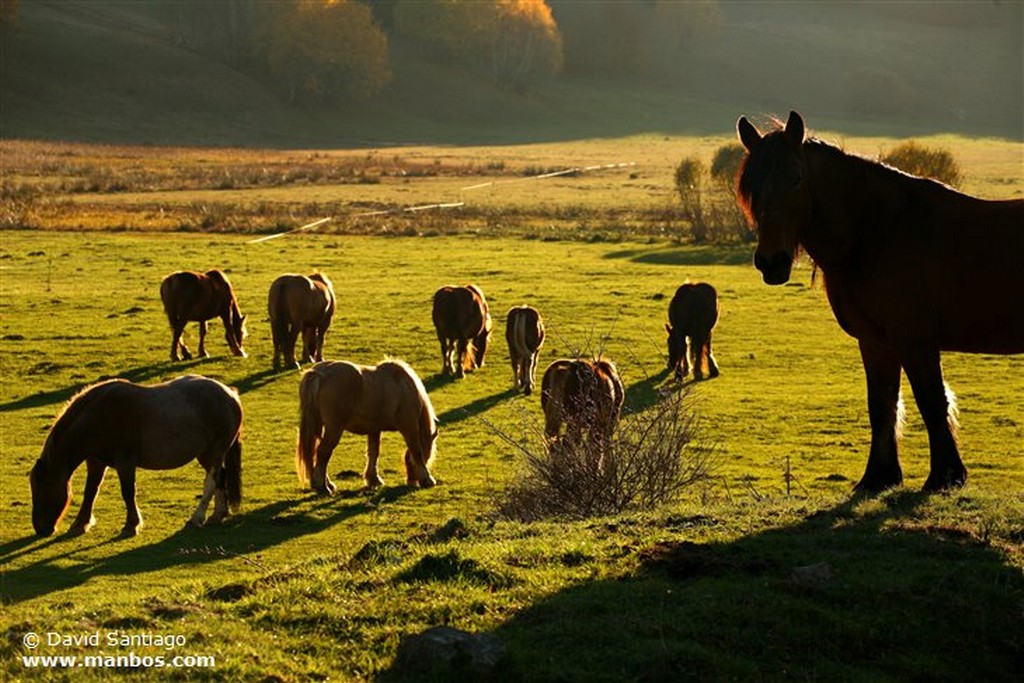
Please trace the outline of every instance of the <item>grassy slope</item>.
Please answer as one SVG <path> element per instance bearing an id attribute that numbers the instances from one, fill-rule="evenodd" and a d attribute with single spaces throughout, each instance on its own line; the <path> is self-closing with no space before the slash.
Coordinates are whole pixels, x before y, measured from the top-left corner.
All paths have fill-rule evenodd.
<path id="1" fill-rule="evenodd" d="M 396 47 L 394 84 L 374 102 L 311 110 L 287 107 L 251 77 L 175 45 L 172 28 L 130 2 L 20 2 L 20 30 L 10 39 L 3 63 L 3 137 L 143 143 L 315 147 L 417 142 L 458 144 L 564 140 L 650 133 L 726 134 L 739 113 L 800 109 L 822 128 L 834 127 L 858 134 L 911 135 L 946 131 L 1024 139 L 1021 123 L 1020 4 L 1013 3 L 973 8 L 965 21 L 945 16 L 957 6 L 924 18 L 894 7 L 879 12 L 832 4 L 725 2 L 722 32 L 692 43 L 655 79 L 612 83 L 565 77 L 522 96 L 499 91 L 473 74 L 426 64 Z M 879 83 L 858 99 L 857 82 Z"/>
<path id="2" fill-rule="evenodd" d="M 219 654 L 218 678 L 248 675 L 368 677 L 389 667 L 399 636 L 436 623 L 496 632 L 511 647 L 506 674 L 514 678 L 670 678 L 688 671 L 699 677 L 822 676 L 900 678 L 919 671 L 953 676 L 975 666 L 999 679 L 1022 649 L 1012 627 L 1019 622 L 1023 475 L 1018 397 L 1024 390 L 1012 358 L 953 356 L 945 361 L 949 381 L 961 394 L 964 450 L 973 481 L 965 493 L 930 498 L 902 492 L 877 501 L 847 502 L 848 487 L 860 474 L 868 441 L 862 381 L 854 346 L 832 323 L 821 292 L 803 285 L 766 289 L 748 264 L 746 250 L 698 250 L 641 244 L 595 245 L 472 237 L 392 238 L 307 236 L 248 246 L 235 236 L 51 234 L 5 234 L 2 350 L 2 487 L 16 493 L 2 506 L 1 586 L 12 631 L 166 630 L 188 636 L 187 654 Z M 717 283 L 724 307 L 715 349 L 724 375 L 695 389 L 708 437 L 721 444 L 720 480 L 657 515 L 566 525 L 489 525 L 481 515 L 516 466 L 512 452 L 476 418 L 484 417 L 515 433 L 522 415 L 538 417 L 537 400 L 510 395 L 500 332 L 487 367 L 462 382 L 444 383 L 433 377 L 438 361 L 428 314 L 429 293 L 441 282 L 481 283 L 496 312 L 526 300 L 543 310 L 552 331 L 541 365 L 577 346 L 602 347 L 620 364 L 632 404 L 643 404 L 661 381 L 664 298 L 686 277 Z M 112 476 L 99 498 L 95 533 L 80 539 L 32 540 L 24 479 L 55 410 L 80 385 L 111 374 L 154 382 L 189 369 L 237 385 L 246 407 L 245 513 L 222 528 L 180 531 L 199 486 L 196 468 L 140 475 L 140 503 L 147 526 L 136 540 L 114 540 L 124 511 Z M 398 438 L 386 435 L 382 463 L 391 486 L 372 498 L 357 492 L 362 442 L 346 438 L 332 461 L 344 494 L 327 502 L 300 492 L 292 472 L 297 374 L 269 374 L 270 347 L 262 312 L 263 294 L 276 273 L 320 267 L 334 277 L 343 306 L 328 340 L 327 356 L 372 362 L 388 352 L 408 359 L 425 379 L 442 422 L 437 489 L 410 493 L 399 487 Z M 168 337 L 153 284 L 183 263 L 227 268 L 250 320 L 249 360 L 230 359 L 214 324 L 211 360 L 175 366 L 164 362 Z M 919 419 L 912 413 L 903 452 L 909 490 L 919 487 L 926 473 L 926 443 Z M 841 578 L 815 589 L 788 580 L 792 567 L 828 561 Z M 471 534 L 462 541 L 432 541 L 429 532 L 452 517 L 465 521 Z M 22 675 L 16 640 L 0 649 L 8 675 Z M 793 499 L 783 496 L 786 455 L 796 478 Z M 662 545 L 686 540 L 711 544 L 707 553 Z M 968 637 L 973 659 L 940 644 Z M 42 654 L 95 653 L 88 648 L 52 648 Z M 624 635 L 628 646 L 605 640 L 603 633 Z"/>

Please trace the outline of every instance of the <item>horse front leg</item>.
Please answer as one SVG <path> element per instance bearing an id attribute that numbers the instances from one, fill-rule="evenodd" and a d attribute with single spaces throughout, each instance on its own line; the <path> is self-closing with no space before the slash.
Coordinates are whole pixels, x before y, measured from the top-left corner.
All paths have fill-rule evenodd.
<path id="1" fill-rule="evenodd" d="M 367 435 L 367 452 L 366 456 L 367 460 L 364 475 L 364 481 L 367 488 L 373 489 L 383 485 L 384 481 L 380 476 L 378 470 L 378 463 L 380 451 L 380 432 Z"/>
<path id="2" fill-rule="evenodd" d="M 95 458 L 89 457 L 86 462 L 87 466 L 87 477 L 82 504 L 78 514 L 68 533 L 72 535 L 78 535 L 86 533 L 95 525 L 96 521 L 93 512 L 95 500 L 105 475 L 107 467 Z"/>
<path id="3" fill-rule="evenodd" d="M 200 358 L 207 358 L 209 355 L 205 349 L 205 339 L 208 328 L 208 322 L 205 320 L 199 320 L 199 339 L 197 352 Z"/>
<path id="4" fill-rule="evenodd" d="M 127 464 L 117 468 L 121 492 L 126 508 L 126 521 L 120 535 L 124 538 L 135 536 L 143 525 L 142 517 L 137 505 L 136 496 L 136 472 L 134 464 Z"/>
<path id="5" fill-rule="evenodd" d="M 928 433 L 930 450 L 930 473 L 923 487 L 923 491 L 938 491 L 965 486 L 967 479 L 967 471 L 960 456 L 956 435 L 957 424 L 955 412 L 955 399 L 947 389 L 942 377 L 940 354 L 937 348 L 915 348 L 906 354 L 903 365 L 911 385 L 914 396 Z"/>
<path id="6" fill-rule="evenodd" d="M 682 380 L 689 374 L 691 365 L 690 358 L 693 347 L 692 339 L 683 333 L 682 338 L 682 349 L 680 365 L 677 369 L 677 375 L 678 379 Z"/>
<path id="7" fill-rule="evenodd" d="M 717 363 L 713 355 L 712 348 L 712 336 L 713 332 L 709 331 L 703 348 L 703 352 L 706 356 L 708 364 L 708 377 L 709 379 L 718 377 L 720 373 Z"/>
<path id="8" fill-rule="evenodd" d="M 313 362 L 323 362 L 323 350 L 327 328 L 324 326 L 316 329 L 315 334 L 315 342 L 311 353 Z"/>
<path id="9" fill-rule="evenodd" d="M 903 480 L 902 472 L 898 459 L 898 421 L 901 365 L 895 355 L 886 347 L 860 340 L 859 344 L 867 382 L 868 408 L 871 431 L 871 445 L 865 473 L 854 489 L 870 493 L 879 493 L 883 490 L 901 485 Z"/>

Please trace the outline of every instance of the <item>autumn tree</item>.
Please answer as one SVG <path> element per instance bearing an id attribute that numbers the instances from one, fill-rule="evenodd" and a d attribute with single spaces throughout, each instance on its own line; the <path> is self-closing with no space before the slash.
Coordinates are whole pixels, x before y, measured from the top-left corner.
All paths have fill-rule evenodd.
<path id="1" fill-rule="evenodd" d="M 521 90 L 540 79 L 556 74 L 561 69 L 562 57 L 561 37 L 546 0 L 399 0 L 393 11 L 395 31 L 404 38 L 417 45 L 428 55 L 436 59 L 464 65 L 488 72 L 499 86 Z"/>
<path id="2" fill-rule="evenodd" d="M 260 38 L 255 44 L 265 46 L 264 60 L 271 76 L 281 83 L 288 95 L 289 102 L 306 99 L 317 103 L 342 99 L 365 99 L 373 96 L 391 81 L 391 74 L 387 38 L 374 22 L 368 5 L 348 0 L 294 0 L 276 5 L 277 11 L 263 25 Z"/>

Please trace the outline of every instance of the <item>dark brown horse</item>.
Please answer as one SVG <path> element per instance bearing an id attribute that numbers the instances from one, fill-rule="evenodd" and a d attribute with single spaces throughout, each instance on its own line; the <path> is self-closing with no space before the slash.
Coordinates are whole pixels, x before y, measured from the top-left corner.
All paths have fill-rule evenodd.
<path id="1" fill-rule="evenodd" d="M 530 395 L 535 381 L 535 373 L 538 356 L 545 337 L 545 329 L 540 314 L 536 309 L 525 305 L 511 308 L 507 313 L 506 328 L 506 335 L 513 372 L 513 382 L 516 389 L 522 388 L 525 395 Z"/>
<path id="2" fill-rule="evenodd" d="M 827 296 L 839 325 L 858 341 L 866 375 L 872 439 L 866 470 L 857 488 L 874 493 L 903 483 L 897 448 L 897 418 L 901 372 L 905 370 L 929 436 L 931 461 L 925 491 L 963 486 L 967 477 L 954 432 L 954 421 L 940 363 L 940 351 L 1004 354 L 1024 353 L 1024 200 L 988 201 L 965 195 L 935 181 L 911 176 L 881 164 L 851 155 L 817 139 L 805 139 L 804 121 L 793 111 L 785 124 L 763 135 L 745 118 L 738 119 L 737 132 L 748 153 L 738 183 L 739 200 L 759 232 L 754 262 L 767 285 L 787 282 L 797 251 L 804 249 L 824 276 Z"/>
<path id="3" fill-rule="evenodd" d="M 204 345 L 208 320 L 219 317 L 223 324 L 228 345 L 235 356 L 246 357 L 242 344 L 246 336 L 245 322 L 246 316 L 241 315 L 238 304 L 230 283 L 222 271 L 216 269 L 203 273 L 188 271 L 180 271 L 167 276 L 162 282 L 160 292 L 164 308 L 172 330 L 170 357 L 172 361 L 179 361 L 179 348 L 182 356 L 186 361 L 193 357 L 182 338 L 187 321 L 199 322 L 199 338 L 198 355 L 204 358 L 208 356 Z"/>
<path id="4" fill-rule="evenodd" d="M 612 362 L 601 358 L 593 359 L 559 359 L 549 365 L 542 378 L 541 406 L 545 416 L 545 436 L 550 446 L 558 442 L 572 448 L 584 443 L 590 451 L 600 455 L 607 448 L 619 419 L 624 400 L 624 388 L 616 368 Z M 563 423 L 566 427 L 564 436 L 559 437 Z"/>
<path id="5" fill-rule="evenodd" d="M 679 287 L 670 303 L 668 311 L 669 322 L 665 326 L 668 336 L 668 368 L 674 372 L 677 379 L 682 380 L 689 372 L 692 354 L 694 378 L 699 381 L 704 378 L 706 365 L 708 379 L 719 376 L 719 369 L 712 353 L 712 332 L 717 322 L 719 313 L 717 293 L 713 286 L 706 283 L 685 283 Z"/>
<path id="6" fill-rule="evenodd" d="M 241 441 L 242 407 L 236 391 L 214 380 L 190 374 L 160 385 L 144 386 L 118 379 L 92 385 L 71 399 L 56 420 L 45 441 L 42 451 L 30 474 L 33 505 L 32 516 L 34 529 L 39 536 L 51 536 L 70 506 L 72 473 L 85 461 L 88 469 L 83 502 L 70 533 L 86 533 L 95 523 L 93 505 L 108 466 L 116 470 L 128 515 L 121 535 L 134 536 L 143 523 L 136 502 L 136 468 L 160 470 L 179 468 L 196 458 L 206 471 L 203 494 L 189 524 L 202 526 L 210 499 L 216 499 L 212 520 L 219 520 L 239 506 L 241 498 Z"/>
<path id="7" fill-rule="evenodd" d="M 432 317 L 440 344 L 442 357 L 442 375 L 452 374 L 457 377 L 463 377 L 464 372 L 483 366 L 487 347 L 493 324 L 485 297 L 478 286 L 470 284 L 463 287 L 445 286 L 436 291 L 433 300 Z"/>
<path id="8" fill-rule="evenodd" d="M 300 367 L 295 357 L 295 347 L 300 331 L 303 339 L 302 362 L 323 361 L 323 348 L 325 335 L 331 323 L 335 308 L 335 295 L 332 284 L 324 274 L 316 272 L 308 276 L 289 274 L 278 277 L 271 285 L 268 298 L 268 311 L 271 325 L 274 348 L 273 367 L 279 369 L 282 353 L 287 367 L 294 368 Z"/>
<path id="9" fill-rule="evenodd" d="M 381 431 L 399 431 L 407 445 L 404 458 L 408 484 L 429 487 L 436 483 L 429 470 L 434 456 L 437 433 L 437 422 L 432 405 L 421 381 L 411 367 L 401 361 L 392 359 L 375 366 L 364 366 L 346 362 L 329 361 L 316 364 L 304 373 L 300 385 L 300 430 L 296 453 L 296 468 L 301 483 L 311 482 L 313 490 L 331 496 L 336 489 L 327 472 L 328 463 L 344 431 L 367 436 L 367 461 L 364 477 L 367 487 L 373 488 L 384 484 L 377 469 Z"/>

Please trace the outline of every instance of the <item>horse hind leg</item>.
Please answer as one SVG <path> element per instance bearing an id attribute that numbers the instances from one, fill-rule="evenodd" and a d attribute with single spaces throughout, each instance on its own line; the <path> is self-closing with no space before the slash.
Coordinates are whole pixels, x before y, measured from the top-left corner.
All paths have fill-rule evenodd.
<path id="1" fill-rule="evenodd" d="M 704 354 L 706 355 L 708 366 L 708 378 L 715 378 L 719 376 L 720 372 L 712 351 L 712 334 L 709 333 L 704 346 Z"/>
<path id="2" fill-rule="evenodd" d="M 898 433 L 900 406 L 900 363 L 887 349 L 861 342 L 860 348 L 867 381 L 869 418 L 871 427 L 871 444 L 866 468 L 863 476 L 856 486 L 856 490 L 871 493 L 878 493 L 901 484 L 903 477 L 898 458 Z"/>
<path id="3" fill-rule="evenodd" d="M 340 429 L 327 427 L 324 431 L 323 435 L 317 447 L 316 457 L 311 476 L 311 486 L 318 494 L 331 496 L 335 493 L 336 488 L 327 471 L 330 459 L 344 432 Z"/>
<path id="4" fill-rule="evenodd" d="M 211 463 L 206 471 L 206 475 L 204 481 L 203 493 L 195 511 L 187 523 L 187 526 L 196 527 L 202 527 L 205 521 L 207 506 L 216 493 L 223 498 L 223 493 L 218 484 L 217 467 Z M 218 499 L 215 509 L 220 505 L 221 501 Z"/>
<path id="5" fill-rule="evenodd" d="M 95 500 L 105 475 L 107 468 L 97 459 L 90 457 L 87 461 L 87 477 L 82 504 L 78 514 L 68 533 L 74 535 L 87 533 L 97 522 L 93 512 Z"/>
<path id="6" fill-rule="evenodd" d="M 172 339 L 170 351 L 170 361 L 175 362 L 181 360 L 191 360 L 192 356 L 183 339 L 184 332 L 186 325 L 186 321 L 171 321 L 172 333 Z"/>
<path id="7" fill-rule="evenodd" d="M 202 319 L 199 323 L 199 339 L 197 352 L 200 358 L 206 358 L 210 356 L 205 349 L 205 339 L 208 329 L 208 322 Z"/>
<path id="8" fill-rule="evenodd" d="M 372 489 L 382 486 L 384 482 L 379 473 L 378 468 L 378 464 L 380 452 L 380 432 L 367 435 L 367 458 L 366 467 L 364 473 L 364 481 L 367 488 Z"/>
<path id="9" fill-rule="evenodd" d="M 121 537 L 131 537 L 137 535 L 138 531 L 143 525 L 142 517 L 137 505 L 136 494 L 136 473 L 133 465 L 125 465 L 117 469 L 122 497 L 126 507 L 126 521 L 121 533 Z"/>

